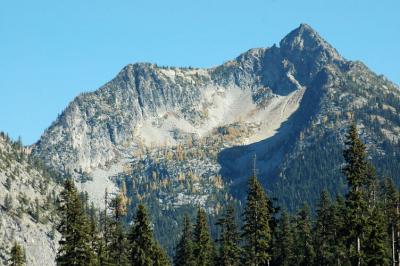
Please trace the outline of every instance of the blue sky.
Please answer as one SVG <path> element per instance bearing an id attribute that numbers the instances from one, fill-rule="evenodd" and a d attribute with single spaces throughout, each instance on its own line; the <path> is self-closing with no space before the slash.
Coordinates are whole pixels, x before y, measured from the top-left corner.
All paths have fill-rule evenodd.
<path id="1" fill-rule="evenodd" d="M 199 0 L 195 1 L 181 0 L 113 0 L 71 0 L 65 1 L 43 0 L 2 0 L 0 6 L 0 129 L 15 138 L 21 136 L 24 144 L 30 144 L 38 140 L 42 133 L 75 96 L 82 92 L 94 90 L 114 77 L 125 64 L 141 61 L 152 62 L 161 65 L 206 67 L 218 65 L 253 47 L 267 47 L 273 45 L 302 22 L 308 23 L 315 29 L 344 56 L 349 59 L 363 61 L 373 70 L 400 84 L 400 0 L 394 0 L 249 0 Z"/>

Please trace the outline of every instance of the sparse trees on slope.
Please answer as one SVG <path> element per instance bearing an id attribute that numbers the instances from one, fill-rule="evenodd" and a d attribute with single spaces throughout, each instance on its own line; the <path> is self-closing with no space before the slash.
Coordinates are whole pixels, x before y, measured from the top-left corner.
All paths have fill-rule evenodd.
<path id="1" fill-rule="evenodd" d="M 255 175 L 249 178 L 248 188 L 248 192 L 246 205 L 244 213 L 243 237 L 245 242 L 244 251 L 244 261 L 245 265 L 254 266 L 265 265 L 271 260 L 270 248 L 270 244 L 272 236 L 271 232 L 270 223 L 271 216 L 269 212 L 269 204 L 265 192 L 260 183 Z"/>

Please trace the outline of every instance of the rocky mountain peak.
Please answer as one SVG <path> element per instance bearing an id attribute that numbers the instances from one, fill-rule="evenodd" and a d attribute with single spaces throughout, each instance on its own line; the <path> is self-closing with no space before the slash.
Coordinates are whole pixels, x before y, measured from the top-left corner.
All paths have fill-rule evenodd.
<path id="1" fill-rule="evenodd" d="M 151 213 L 172 226 L 162 228 L 176 234 L 177 215 L 188 205 L 205 207 L 208 213 L 218 213 L 220 202 L 225 202 L 232 196 L 240 200 L 256 153 L 258 174 L 268 184 L 269 194 L 274 195 L 292 209 L 305 200 L 315 201 L 320 189 L 325 186 L 331 189 L 332 195 L 342 193 L 340 170 L 335 174 L 325 169 L 340 169 L 341 147 L 337 144 L 342 142 L 350 111 L 364 123 L 363 133 L 372 148 L 381 154 L 392 156 L 390 160 L 397 162 L 398 147 L 387 145 L 398 140 L 400 124 L 397 118 L 400 112 L 399 91 L 390 83 L 377 76 L 361 64 L 344 60 L 336 50 L 308 25 L 302 24 L 281 41 L 279 46 L 251 49 L 232 60 L 214 68 L 162 67 L 148 63 L 127 64 L 114 79 L 95 91 L 78 96 L 44 134 L 31 153 L 40 158 L 49 166 L 63 173 L 68 172 L 83 182 L 80 186 L 98 206 L 102 206 L 105 189 L 115 192 L 124 181 L 134 203 L 147 201 L 149 206 L 160 206 Z M 400 173 L 396 163 L 391 173 Z M 298 191 L 311 191 L 310 196 Z M 381 168 L 388 169 L 383 162 Z"/>
<path id="2" fill-rule="evenodd" d="M 292 31 L 281 40 L 280 45 L 281 48 L 287 50 L 308 51 L 315 48 L 319 47 L 327 49 L 333 50 L 333 47 L 322 38 L 312 27 L 307 24 L 300 24 L 300 26 Z"/>
<path id="3" fill-rule="evenodd" d="M 316 32 L 313 28 L 306 24 L 301 24 L 300 26 L 291 32 L 280 41 L 280 55 L 291 62 L 296 66 L 297 72 L 296 78 L 303 82 L 312 78 L 328 65 L 335 66 L 341 68 L 347 61 L 338 53 L 336 49 L 332 46 Z"/>

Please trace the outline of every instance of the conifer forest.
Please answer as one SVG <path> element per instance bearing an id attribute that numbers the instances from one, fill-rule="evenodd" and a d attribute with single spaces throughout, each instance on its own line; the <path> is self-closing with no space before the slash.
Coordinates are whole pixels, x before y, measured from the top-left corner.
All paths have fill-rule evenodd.
<path id="1" fill-rule="evenodd" d="M 373 166 L 369 161 L 365 146 L 358 136 L 356 125 L 352 124 L 349 129 L 346 138 L 343 154 L 345 162 L 341 170 L 347 181 L 348 189 L 345 196 L 331 195 L 326 191 L 322 192 L 314 213 L 307 204 L 292 213 L 276 205 L 266 193 L 258 179 L 256 168 L 249 174 L 245 207 L 239 212 L 234 202 L 227 202 L 224 210 L 215 222 L 217 231 L 214 235 L 210 230 L 210 220 L 204 209 L 200 207 L 195 210 L 195 218 L 185 214 L 180 224 L 179 240 L 172 254 L 168 254 L 153 236 L 154 227 L 145 205 L 138 204 L 132 224 L 123 223 L 127 210 L 127 197 L 121 192 L 111 199 L 107 193 L 104 198 L 105 210 L 100 210 L 89 204 L 84 194 L 78 192 L 72 179 L 65 180 L 57 202 L 57 210 L 61 218 L 57 229 L 61 234 L 56 260 L 57 265 L 142 266 L 164 266 L 168 265 L 185 266 L 199 266 L 283 265 L 397 265 L 400 258 L 400 235 L 399 192 L 389 178 L 377 176 Z M 10 265 L 24 265 L 23 247 L 15 242 L 10 251 Z"/>

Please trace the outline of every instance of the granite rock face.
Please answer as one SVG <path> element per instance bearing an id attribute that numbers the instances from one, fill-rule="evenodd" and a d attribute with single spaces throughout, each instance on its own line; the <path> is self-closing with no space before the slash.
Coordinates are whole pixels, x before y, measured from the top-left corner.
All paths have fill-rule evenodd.
<path id="1" fill-rule="evenodd" d="M 29 265 L 54 265 L 59 235 L 55 229 L 58 218 L 53 205 L 60 189 L 42 167 L 36 165 L 34 158 L 39 158 L 48 166 L 60 173 L 69 173 L 83 182 L 77 187 L 88 192 L 91 200 L 101 207 L 105 189 L 112 193 L 120 189 L 130 197 L 129 218 L 138 202 L 151 206 L 150 211 L 154 224 L 156 237 L 172 254 L 183 213 L 195 206 L 203 206 L 211 217 L 218 215 L 225 202 L 239 202 L 244 198 L 247 180 L 256 157 L 257 172 L 269 195 L 278 198 L 280 205 L 292 211 L 304 203 L 317 203 L 321 190 L 326 189 L 334 195 L 346 191 L 340 169 L 343 162 L 341 152 L 345 132 L 352 119 L 356 119 L 361 137 L 366 144 L 370 158 L 376 166 L 379 174 L 391 177 L 400 185 L 400 88 L 382 76 L 376 75 L 360 62 L 347 61 L 309 25 L 301 24 L 276 46 L 252 49 L 217 67 L 204 69 L 194 68 L 159 67 L 153 64 L 141 63 L 128 65 L 112 80 L 94 92 L 84 93 L 75 98 L 44 133 L 38 142 L 28 150 L 0 134 L 0 264 L 5 262 L 11 243 L 15 240 L 25 247 Z"/>
<path id="2" fill-rule="evenodd" d="M 55 259 L 58 246 L 59 234 L 56 229 L 58 221 L 58 216 L 55 212 L 54 203 L 61 188 L 47 175 L 30 160 L 28 151 L 16 143 L 12 143 L 4 134 L 0 134 L 0 265 L 8 265 L 9 253 L 14 242 L 16 242 L 24 248 L 26 255 L 27 265 L 55 265 Z"/>
<path id="3" fill-rule="evenodd" d="M 320 192 L 326 188 L 332 195 L 344 193 L 346 187 L 341 173 L 343 140 L 351 120 L 356 119 L 362 139 L 367 144 L 368 152 L 380 175 L 391 176 L 400 185 L 400 144 L 400 94 L 399 87 L 382 76 L 376 75 L 360 62 L 346 60 L 310 26 L 303 24 L 291 32 L 276 46 L 252 49 L 219 66 L 205 69 L 193 68 L 159 67 L 153 64 L 139 63 L 125 66 L 115 78 L 94 92 L 85 93 L 76 97 L 33 146 L 33 155 L 40 158 L 49 166 L 62 173 L 71 173 L 78 180 L 86 180 L 79 187 L 88 192 L 91 199 L 101 207 L 105 190 L 116 192 L 121 186 L 131 198 L 130 212 L 134 210 L 136 203 L 141 202 L 151 207 L 150 213 L 155 224 L 155 235 L 172 255 L 175 238 L 179 231 L 178 225 L 185 211 L 201 205 L 212 216 L 218 215 L 225 202 L 243 200 L 246 193 L 246 183 L 256 157 L 257 172 L 270 197 L 276 197 L 281 206 L 293 211 L 305 202 L 311 205 L 318 201 Z M 169 232 L 168 237 L 160 228 Z"/>
<path id="4" fill-rule="evenodd" d="M 226 119 L 212 112 L 231 112 L 229 103 L 212 102 L 212 98 L 217 94 L 229 98 L 230 94 L 246 94 L 241 96 L 245 98 L 250 96 L 253 104 L 261 109 L 268 107 L 275 97 L 288 97 L 291 93 L 310 87 L 318 73 L 329 66 L 334 69 L 344 68 L 348 63 L 308 25 L 303 24 L 282 40 L 279 47 L 252 49 L 233 60 L 212 69 L 162 68 L 152 64 L 141 63 L 125 66 L 115 78 L 96 91 L 78 96 L 45 132 L 34 148 L 34 153 L 50 165 L 61 171 L 79 171 L 90 172 L 122 156 L 142 143 L 149 145 L 152 141 L 158 144 L 165 142 L 177 144 L 172 135 L 167 132 L 153 132 L 153 141 L 146 130 L 149 123 L 154 124 L 168 114 L 175 116 L 178 130 L 203 136 L 211 132 L 212 128 L 237 121 L 228 114 Z M 285 118 L 270 116 L 279 123 Z M 253 116 L 257 115 L 258 110 L 254 110 Z M 157 125 L 160 129 L 163 125 Z"/>

